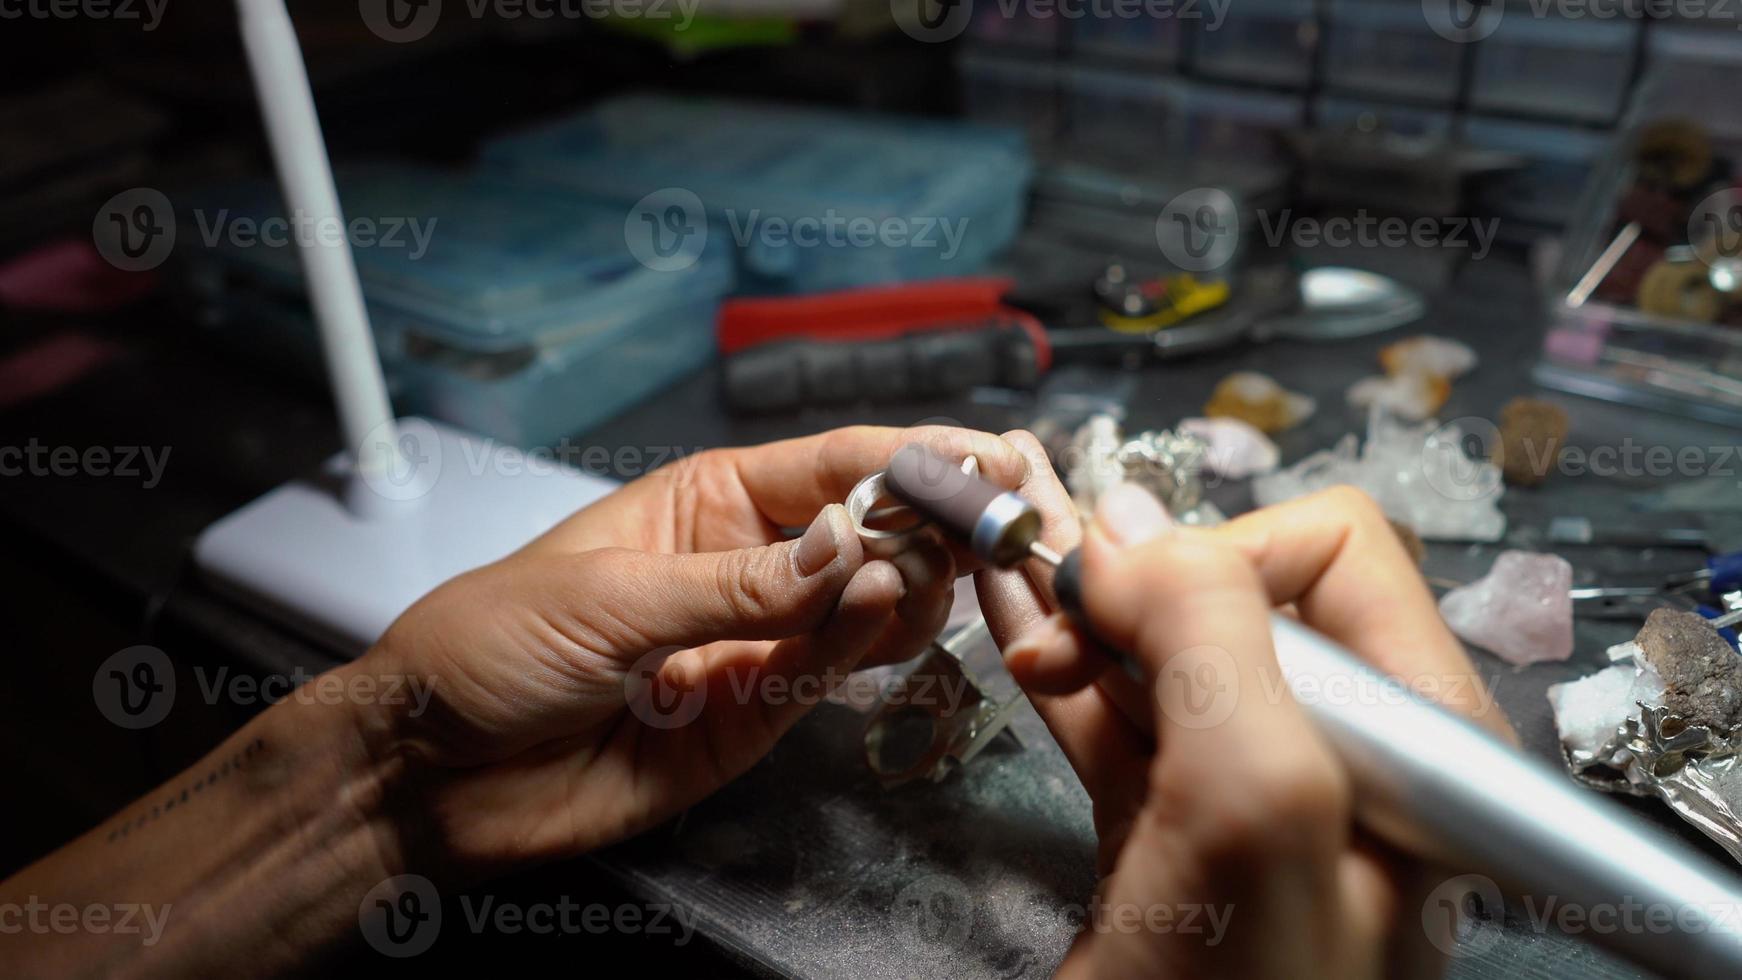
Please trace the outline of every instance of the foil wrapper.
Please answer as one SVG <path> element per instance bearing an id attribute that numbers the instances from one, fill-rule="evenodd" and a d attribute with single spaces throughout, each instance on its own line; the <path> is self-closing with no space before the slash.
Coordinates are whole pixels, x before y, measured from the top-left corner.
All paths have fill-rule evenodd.
<path id="1" fill-rule="evenodd" d="M 1147 488 L 1180 523 L 1212 526 L 1226 519 L 1214 505 L 1203 499 L 1203 476 L 1209 444 L 1194 435 L 1170 430 L 1146 431 L 1127 438 L 1121 431 L 1117 419 L 1101 413 L 1090 418 L 1075 434 L 1065 466 L 1066 482 L 1080 510 L 1090 514 L 1100 496 L 1122 481 L 1133 481 Z"/>
<path id="2" fill-rule="evenodd" d="M 1742 863 L 1742 731 L 1720 733 L 1699 725 L 1687 725 L 1667 708 L 1643 698 L 1633 702 L 1634 708 L 1602 742 L 1585 745 L 1574 729 L 1568 691 L 1581 681 L 1550 688 L 1566 763 L 1573 778 L 1586 786 L 1605 792 L 1657 798 L 1725 849 L 1736 860 Z M 1628 655 L 1637 647 L 1629 642 L 1612 649 L 1613 671 L 1639 670 Z"/>

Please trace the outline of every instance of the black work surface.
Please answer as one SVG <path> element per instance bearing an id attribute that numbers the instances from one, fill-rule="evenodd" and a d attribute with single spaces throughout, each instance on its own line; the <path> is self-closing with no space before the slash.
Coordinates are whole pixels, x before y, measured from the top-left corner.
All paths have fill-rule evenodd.
<path id="1" fill-rule="evenodd" d="M 704 934 L 747 967 L 787 974 L 1018 976 L 1047 974 L 1063 953 L 1071 907 L 1087 900 L 1093 881 L 1088 800 L 1031 711 L 1016 719 L 1027 749 L 996 745 L 966 771 L 943 783 L 880 791 L 859 758 L 860 715 L 832 704 L 817 711 L 750 774 L 672 824 L 592 859 L 645 901 L 672 899 L 697 912 Z M 124 480 L 11 477 L 0 481 L 0 517 L 41 561 L 31 569 L 74 584 L 118 620 L 143 615 L 149 639 L 180 660 L 207 658 L 264 674 L 323 669 L 334 657 L 205 592 L 183 567 L 190 538 L 207 524 L 339 448 L 330 411 L 317 393 L 205 352 L 169 326 L 154 334 L 130 325 L 131 355 L 66 390 L 0 414 L 0 444 L 173 446 L 165 479 L 151 491 Z M 1377 348 L 1402 336 L 1426 331 L 1460 338 L 1479 349 L 1482 365 L 1457 385 L 1441 417 L 1494 417 L 1506 399 L 1534 390 L 1528 378 L 1542 339 L 1540 306 L 1521 263 L 1494 259 L 1467 265 L 1424 321 L 1402 330 L 1328 347 L 1284 342 L 1230 349 L 1136 373 L 1128 405 L 1130 429 L 1165 425 L 1198 411 L 1215 382 L 1234 369 L 1260 370 L 1321 400 L 1318 415 L 1279 441 L 1288 463 L 1363 425 L 1341 390 L 1376 369 Z M 845 410 L 740 420 L 719 413 L 713 377 L 704 372 L 573 442 L 616 452 L 754 443 L 863 421 L 893 424 L 948 420 L 995 431 L 1026 422 L 1032 404 L 966 400 L 872 411 Z M 1531 752 L 1547 760 L 1559 757 L 1543 689 L 1603 666 L 1603 649 L 1632 632 L 1627 625 L 1580 622 L 1573 660 L 1516 671 L 1480 650 L 1472 653 Z M 1527 929 L 1521 909 L 1510 909 L 1505 941 L 1454 963 L 1454 975 L 1469 977 L 1635 976 L 1579 941 Z M 1586 476 L 1559 476 L 1540 491 L 1509 491 L 1502 505 L 1511 520 L 1510 546 L 1541 549 L 1541 531 L 1551 515 L 1622 513 L 1629 494 L 1667 482 L 1644 476 Z M 1734 446 L 1734 431 L 1550 393 L 1573 417 L 1572 446 Z M 1563 548 L 1582 581 L 1639 581 L 1698 564 L 1695 552 Z M 45 676 L 65 698 L 43 700 L 87 706 L 90 671 L 111 649 L 64 651 L 65 670 Z M 1463 581 L 1485 572 L 1497 547 L 1433 545 L 1428 574 Z M 146 782 L 191 759 L 197 737 L 187 745 L 155 746 L 137 778 Z M 1655 804 L 1625 803 L 1721 860 L 1723 853 Z M 1212 494 L 1230 512 L 1244 507 L 1245 487 L 1232 484 Z M 19 725 L 44 709 L 20 697 Z M 1109 385 L 1128 374 L 1102 367 Z M 38 612 L 21 604 L 14 619 Z"/>

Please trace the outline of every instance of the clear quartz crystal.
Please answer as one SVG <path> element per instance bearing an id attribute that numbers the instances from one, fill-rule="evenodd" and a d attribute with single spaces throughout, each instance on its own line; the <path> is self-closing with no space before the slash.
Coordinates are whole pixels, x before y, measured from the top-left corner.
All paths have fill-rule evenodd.
<path id="1" fill-rule="evenodd" d="M 1373 497 L 1390 518 L 1413 527 L 1424 540 L 1497 541 L 1505 531 L 1505 519 L 1496 505 L 1503 490 L 1499 469 L 1485 459 L 1471 458 L 1461 446 L 1463 434 L 1455 425 L 1442 426 L 1431 420 L 1414 425 L 1398 420 L 1377 406 L 1370 413 L 1366 444 L 1358 450 L 1354 434 L 1343 437 L 1334 448 L 1311 454 L 1290 467 L 1255 479 L 1253 486 L 1257 503 L 1266 506 L 1340 484 L 1354 485 Z"/>
<path id="2" fill-rule="evenodd" d="M 1571 584 L 1573 571 L 1567 560 L 1555 555 L 1506 550 L 1499 555 L 1487 577 L 1448 592 L 1440 601 L 1440 611 L 1451 630 L 1464 640 L 1487 649 L 1514 664 L 1566 660 L 1573 651 Z"/>

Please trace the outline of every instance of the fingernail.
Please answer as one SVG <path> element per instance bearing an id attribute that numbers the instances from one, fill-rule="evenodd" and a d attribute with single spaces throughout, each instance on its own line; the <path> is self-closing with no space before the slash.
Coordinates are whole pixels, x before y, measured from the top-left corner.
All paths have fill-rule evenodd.
<path id="1" fill-rule="evenodd" d="M 1104 533 L 1117 544 L 1127 547 L 1135 545 L 1164 533 L 1174 527 L 1174 522 L 1160 502 L 1147 490 L 1133 482 L 1121 482 L 1102 495 L 1097 504 L 1094 520 Z"/>
<path id="2" fill-rule="evenodd" d="M 1065 618 L 1059 614 L 1053 614 L 1037 623 L 1008 646 L 1004 651 L 1005 659 L 1010 660 L 1033 656 L 1056 645 L 1065 634 Z"/>
<path id="3" fill-rule="evenodd" d="M 839 553 L 840 549 L 835 523 L 832 513 L 839 505 L 830 504 L 817 516 L 801 538 L 795 553 L 795 560 L 800 575 L 808 577 L 819 572 L 828 566 Z"/>

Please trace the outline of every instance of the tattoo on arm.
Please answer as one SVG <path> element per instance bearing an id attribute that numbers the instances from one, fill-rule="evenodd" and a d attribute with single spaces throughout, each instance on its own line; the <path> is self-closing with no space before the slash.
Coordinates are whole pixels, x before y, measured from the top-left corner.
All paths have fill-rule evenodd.
<path id="1" fill-rule="evenodd" d="M 169 815 L 178 808 L 184 808 L 197 800 L 204 790 L 240 771 L 256 760 L 266 748 L 264 739 L 256 737 L 243 748 L 187 785 L 172 791 L 158 801 L 150 804 L 149 809 L 142 803 L 137 814 L 124 817 L 118 826 L 113 827 L 107 834 L 107 843 L 126 839 L 130 833 L 139 833 L 149 824 Z"/>

